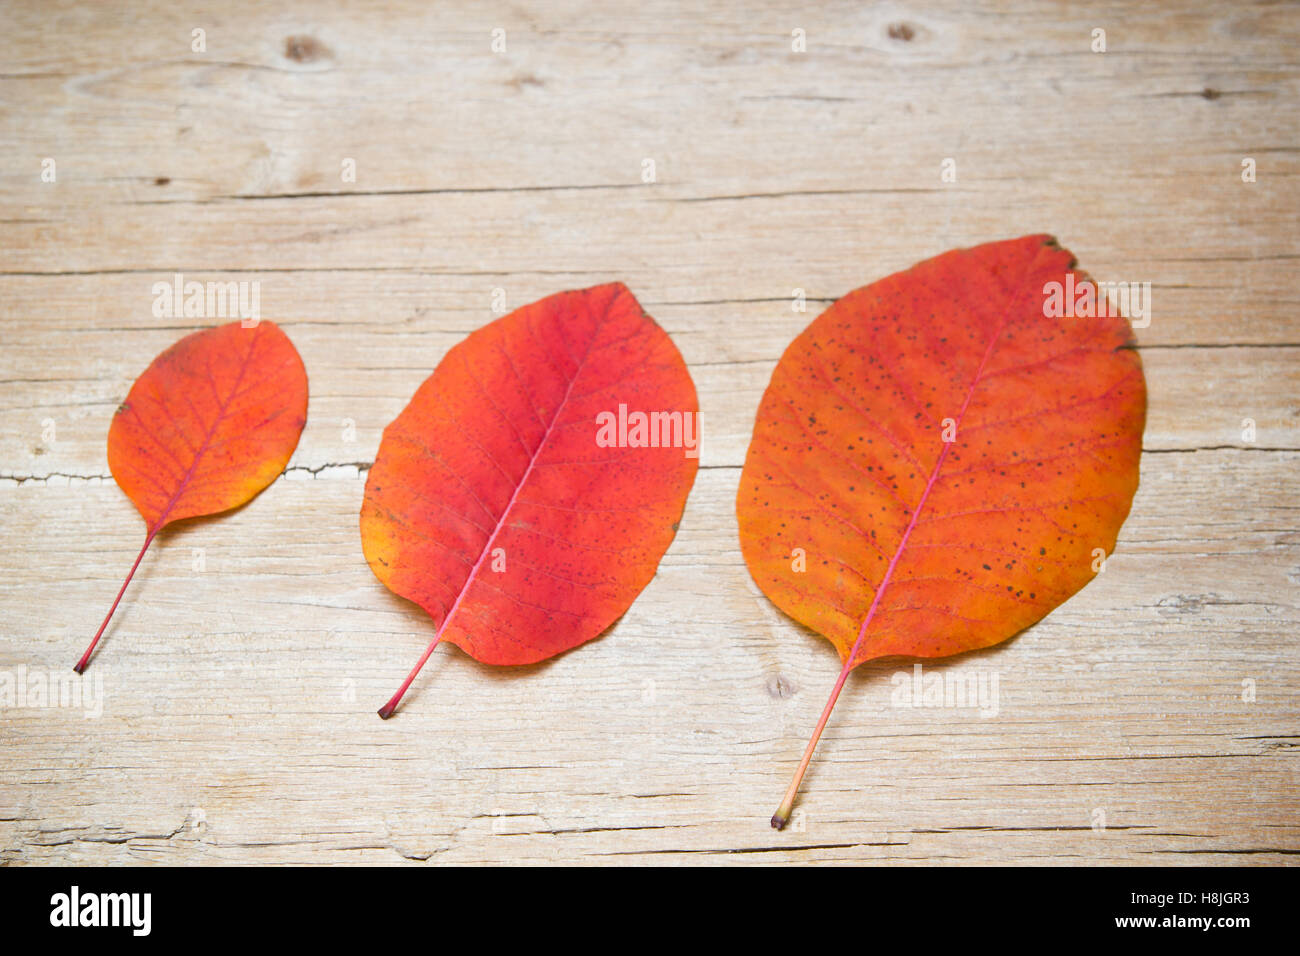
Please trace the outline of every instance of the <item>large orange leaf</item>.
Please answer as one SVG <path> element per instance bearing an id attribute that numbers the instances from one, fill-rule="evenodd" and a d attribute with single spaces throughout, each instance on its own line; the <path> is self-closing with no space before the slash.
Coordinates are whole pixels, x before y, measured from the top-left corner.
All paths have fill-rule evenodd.
<path id="1" fill-rule="evenodd" d="M 698 428 L 695 388 L 676 346 L 621 283 L 553 295 L 488 324 L 451 349 L 400 415 L 387 428 L 368 479 L 361 517 L 363 549 L 372 570 L 387 587 L 421 606 L 436 622 L 435 636 L 399 690 L 379 713 L 387 719 L 439 641 L 449 641 L 482 662 L 513 666 L 540 661 L 598 636 L 622 614 L 651 579 L 671 540 L 697 469 Z M 638 414 L 647 415 L 651 424 L 640 432 Z"/>
<path id="2" fill-rule="evenodd" d="M 159 531 L 175 521 L 222 512 L 247 502 L 283 472 L 305 424 L 308 395 L 305 368 L 291 341 L 273 322 L 262 321 L 248 327 L 234 323 L 190 334 L 157 356 L 136 381 L 113 417 L 108 436 L 108 461 L 114 478 L 146 521 L 146 539 L 98 632 L 75 669 L 82 672 L 150 544 Z"/>
<path id="3" fill-rule="evenodd" d="M 844 666 L 773 826 L 784 826 L 805 769 L 850 670 L 865 661 L 886 656 L 940 657 L 999 643 L 1043 617 L 1088 582 L 1114 545 L 1136 489 L 1146 402 L 1144 377 L 1128 322 L 1113 309 L 1094 308 L 1092 316 L 1048 317 L 1052 294 L 1078 289 L 1080 306 L 1096 301 L 1096 287 L 1050 236 L 1032 236 L 949 252 L 848 294 L 810 324 L 785 351 L 762 398 L 737 497 L 742 554 L 757 585 L 787 614 L 831 640 Z"/>

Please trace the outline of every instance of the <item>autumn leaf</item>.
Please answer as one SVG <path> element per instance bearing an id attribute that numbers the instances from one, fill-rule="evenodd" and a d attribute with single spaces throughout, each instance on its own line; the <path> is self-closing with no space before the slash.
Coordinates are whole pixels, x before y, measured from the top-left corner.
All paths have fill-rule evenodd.
<path id="1" fill-rule="evenodd" d="M 892 655 L 933 658 L 998 644 L 1043 617 L 1090 581 L 1113 548 L 1137 487 L 1146 400 L 1143 371 L 1129 325 L 1050 236 L 1031 236 L 947 253 L 846 295 L 808 326 L 783 355 L 761 400 L 736 503 L 743 556 L 756 583 L 787 614 L 831 640 L 844 665 L 772 826 L 782 828 L 823 729 L 851 670 L 865 661 Z"/>
<path id="2" fill-rule="evenodd" d="M 108 434 L 108 460 L 113 476 L 146 521 L 146 539 L 104 621 L 74 670 L 83 671 L 151 542 L 164 527 L 183 519 L 216 514 L 246 503 L 280 475 L 295 449 L 306 420 L 307 380 L 302 360 L 286 335 L 272 322 L 262 321 L 247 328 L 236 322 L 190 334 L 157 356 L 135 382 L 114 416 Z"/>
<path id="3" fill-rule="evenodd" d="M 693 382 L 675 345 L 621 283 L 552 295 L 484 326 L 450 350 L 399 416 L 388 426 L 368 477 L 360 520 L 364 553 L 374 573 L 389 589 L 421 606 L 436 623 L 434 638 L 380 716 L 388 718 L 435 647 L 446 640 L 485 664 L 516 665 L 538 662 L 597 637 L 624 613 L 652 577 L 672 538 L 697 470 L 698 408 Z"/>

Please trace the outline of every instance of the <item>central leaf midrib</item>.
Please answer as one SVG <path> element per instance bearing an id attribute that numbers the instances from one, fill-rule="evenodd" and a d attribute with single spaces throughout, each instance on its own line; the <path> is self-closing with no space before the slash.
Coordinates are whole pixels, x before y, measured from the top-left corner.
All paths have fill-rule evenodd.
<path id="1" fill-rule="evenodd" d="M 518 498 L 520 491 L 524 487 L 563 413 L 575 385 L 589 357 L 602 327 L 598 326 L 582 358 L 573 372 L 564 394 L 535 449 L 523 474 L 514 488 L 512 494 L 467 576 L 455 600 L 437 630 L 435 640 L 440 640 L 474 581 L 485 558 L 489 553 Z"/>
<path id="2" fill-rule="evenodd" d="M 944 442 L 921 495 L 882 579 L 845 662 L 845 671 L 851 668 L 865 638 L 867 630 L 877 611 L 890 582 L 894 571 L 905 549 L 911 533 L 915 527 L 932 491 L 949 451 L 957 439 L 954 435 L 954 442 Z M 1020 283 L 1012 287 L 1011 302 L 1002 321 L 994 331 L 965 396 L 962 406 L 955 419 L 954 432 L 959 435 L 962 422 L 997 343 L 1013 317 L 1012 309 L 1019 297 L 1019 287 L 1030 273 L 1037 259 L 1037 254 L 1025 267 L 1025 275 Z"/>
<path id="3" fill-rule="evenodd" d="M 259 322 L 250 338 L 249 350 L 242 361 L 234 383 L 227 397 L 219 403 L 217 413 L 200 446 L 194 453 L 194 457 L 189 468 L 179 481 L 176 490 L 149 530 L 150 537 L 163 527 L 167 518 L 188 487 L 202 459 L 226 415 L 228 407 L 238 393 L 243 378 L 251 361 L 257 337 L 262 327 Z"/>

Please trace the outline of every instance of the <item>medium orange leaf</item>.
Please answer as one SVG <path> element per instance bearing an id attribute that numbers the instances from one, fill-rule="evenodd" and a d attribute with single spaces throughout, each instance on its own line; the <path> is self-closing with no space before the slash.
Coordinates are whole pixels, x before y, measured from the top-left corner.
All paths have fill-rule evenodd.
<path id="1" fill-rule="evenodd" d="M 234 323 L 190 334 L 157 356 L 136 381 L 115 414 L 108 434 L 108 461 L 114 478 L 146 521 L 146 539 L 104 621 L 75 669 L 82 672 L 150 544 L 161 529 L 179 520 L 219 513 L 246 503 L 284 471 L 305 424 L 308 394 L 305 368 L 291 341 L 273 322 L 263 321 L 249 327 Z"/>
<path id="2" fill-rule="evenodd" d="M 785 351 L 762 398 L 736 502 L 743 555 L 756 584 L 787 614 L 831 640 L 844 666 L 773 825 L 783 827 L 815 746 L 851 669 L 862 662 L 890 655 L 936 658 L 997 644 L 1037 621 L 1085 585 L 1112 549 L 1137 487 L 1146 402 L 1144 377 L 1128 321 L 1117 313 L 1048 318 L 1052 286 L 1096 292 L 1096 287 L 1050 236 L 1031 236 L 947 253 L 846 295 L 815 320 Z"/>
<path id="3" fill-rule="evenodd" d="M 435 620 L 435 636 L 394 697 L 378 713 L 387 719 L 439 641 L 449 641 L 485 664 L 518 665 L 543 660 L 598 636 L 623 614 L 652 577 L 675 532 L 697 470 L 698 408 L 694 385 L 676 346 L 621 283 L 553 295 L 484 326 L 450 350 L 400 415 L 388 426 L 368 479 L 360 520 L 364 555 L 385 586 L 421 606 Z M 646 431 L 638 432 L 636 415 L 651 416 Z"/>

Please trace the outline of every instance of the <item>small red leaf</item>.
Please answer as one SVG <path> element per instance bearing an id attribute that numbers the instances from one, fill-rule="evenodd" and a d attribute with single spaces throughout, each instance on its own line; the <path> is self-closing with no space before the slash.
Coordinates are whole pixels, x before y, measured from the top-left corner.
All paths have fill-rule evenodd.
<path id="1" fill-rule="evenodd" d="M 379 715 L 388 718 L 437 643 L 447 640 L 486 664 L 515 665 L 540 661 L 599 636 L 624 612 L 652 577 L 674 534 L 697 469 L 691 442 L 698 446 L 697 401 L 693 383 L 676 346 L 621 283 L 553 295 L 492 322 L 451 349 L 400 415 L 388 426 L 367 482 L 361 517 L 362 546 L 372 570 L 388 588 L 420 605 L 435 620 L 436 634 L 416 666 Z M 649 431 L 636 432 L 637 413 L 652 416 Z"/>
<path id="2" fill-rule="evenodd" d="M 103 623 L 75 669 L 82 672 L 151 542 L 161 529 L 178 520 L 219 513 L 246 503 L 280 474 L 293 454 L 306 419 L 307 381 L 304 365 L 290 340 L 274 323 L 263 321 L 245 328 L 239 322 L 193 333 L 162 352 L 138 378 L 112 420 L 108 437 L 108 461 L 114 478 L 146 520 L 146 539 Z"/>
<path id="3" fill-rule="evenodd" d="M 1047 236 L 1031 236 L 947 253 L 846 295 L 815 320 L 786 350 L 762 399 L 736 499 L 743 555 L 756 583 L 784 612 L 830 639 L 845 664 L 773 825 L 783 826 L 813 751 L 851 668 L 888 655 L 940 657 L 999 643 L 1046 615 L 1095 576 L 1099 558 L 1111 552 L 1136 490 L 1146 403 L 1144 376 L 1128 322 L 1114 310 L 1096 309 L 1096 284 L 1074 268 L 1074 258 Z M 1056 291 L 1084 290 L 1093 315 L 1053 316 L 1046 304 Z"/>

